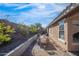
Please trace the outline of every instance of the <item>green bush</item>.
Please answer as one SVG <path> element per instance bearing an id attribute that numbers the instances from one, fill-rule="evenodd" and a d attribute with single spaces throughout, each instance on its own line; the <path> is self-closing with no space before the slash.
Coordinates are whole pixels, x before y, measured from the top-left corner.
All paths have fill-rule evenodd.
<path id="1" fill-rule="evenodd" d="M 38 30 L 36 26 L 35 25 L 31 25 L 29 28 L 29 31 L 32 33 L 37 33 L 37 29 Z"/>
<path id="2" fill-rule="evenodd" d="M 29 28 L 29 31 L 32 33 L 38 33 L 39 29 L 42 27 L 40 23 L 34 23 L 36 24 L 32 24 Z"/>
<path id="3" fill-rule="evenodd" d="M 10 35 L 7 34 L 3 35 L 5 34 L 0 34 L 0 42 L 9 42 L 11 39 Z"/>
<path id="4" fill-rule="evenodd" d="M 38 28 L 41 28 L 42 27 L 40 23 L 36 23 L 31 25 L 31 26 L 24 25 L 21 23 L 19 24 L 18 25 L 18 31 L 24 36 L 31 35 L 29 34 L 34 34 L 38 33 Z"/>
<path id="5" fill-rule="evenodd" d="M 13 33 L 14 31 L 14 29 L 9 25 L 4 24 L 6 23 L 1 22 L 0 25 L 0 42 L 9 42 L 11 40 L 10 33 Z"/>
<path id="6" fill-rule="evenodd" d="M 15 32 L 14 29 L 15 28 L 13 28 L 9 25 L 7 26 L 6 27 L 6 33 L 11 33 Z"/>
<path id="7" fill-rule="evenodd" d="M 24 36 L 27 36 L 29 34 L 28 27 L 28 26 L 21 24 L 18 25 L 18 30 L 20 33 L 21 34 Z"/>

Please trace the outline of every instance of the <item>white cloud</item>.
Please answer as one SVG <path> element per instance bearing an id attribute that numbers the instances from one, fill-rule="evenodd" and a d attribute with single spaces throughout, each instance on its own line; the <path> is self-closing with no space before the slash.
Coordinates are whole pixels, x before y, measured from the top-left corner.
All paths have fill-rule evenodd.
<path id="1" fill-rule="evenodd" d="M 30 5 L 23 5 L 21 6 L 17 6 L 19 7 L 15 8 L 15 10 L 20 9 L 22 9 L 28 7 Z"/>
<path id="2" fill-rule="evenodd" d="M 31 6 L 35 6 L 37 8 L 35 9 L 43 10 L 45 8 L 45 4 L 41 3 L 42 4 L 36 3 L 32 3 L 30 4 L 26 4 L 19 6 L 16 8 L 15 7 L 16 10 L 25 8 Z"/>
<path id="3" fill-rule="evenodd" d="M 51 7 L 52 9 L 51 10 L 48 8 L 45 7 L 49 4 L 46 4 L 33 4 L 37 6 L 37 8 L 30 11 L 30 13 L 37 14 L 46 14 L 50 13 L 48 14 L 56 12 L 60 12 L 66 7 L 64 6 L 65 7 L 55 4 L 51 4 L 49 5 L 53 5 Z M 41 9 L 41 10 L 40 11 L 40 9 Z M 48 9 L 50 10 L 47 10 Z"/>
<path id="4" fill-rule="evenodd" d="M 39 7 L 37 8 L 41 9 L 45 9 L 45 6 L 43 5 L 39 5 Z"/>
<path id="5" fill-rule="evenodd" d="M 43 4 L 37 4 L 37 8 L 40 12 L 41 11 L 45 10 L 46 6 Z"/>
<path id="6" fill-rule="evenodd" d="M 44 23 L 44 20 L 46 20 L 46 23 L 48 22 L 48 23 L 53 20 L 54 17 L 55 18 L 55 16 L 57 16 L 57 14 L 54 13 L 60 13 L 65 8 L 65 6 L 63 7 L 62 5 L 58 5 L 58 4 L 30 4 L 30 5 L 24 5 L 24 6 L 20 6 L 20 7 L 16 8 L 16 11 L 17 9 L 22 9 L 22 8 L 25 8 L 25 7 L 33 5 L 32 6 L 36 6 L 36 8 L 33 9 L 28 12 L 26 11 L 26 12 L 21 12 L 20 15 L 18 15 L 18 17 L 17 17 L 19 20 L 18 20 L 19 22 L 24 22 L 26 25 L 27 23 L 30 24 L 30 23 L 28 23 L 28 20 L 29 20 L 29 22 L 32 22 L 33 23 L 33 22 L 38 22 L 38 21 L 43 24 L 43 27 L 46 27 L 46 25 L 49 25 Z M 46 7 L 47 5 L 51 5 L 51 9 L 49 9 Z M 52 18 L 51 20 L 50 18 Z M 50 20 L 49 19 L 50 19 Z"/>
<path id="7" fill-rule="evenodd" d="M 36 15 L 41 15 L 39 14 L 44 15 L 57 12 L 61 12 L 65 7 L 66 6 L 62 7 L 64 6 L 60 6 L 56 4 L 50 4 L 51 6 L 51 11 L 50 9 L 48 10 L 47 11 L 48 8 L 45 7 L 49 4 L 32 4 L 30 5 L 34 5 L 38 7 L 30 11 L 31 14 Z M 27 12 L 26 11 L 26 13 L 27 13 Z"/>

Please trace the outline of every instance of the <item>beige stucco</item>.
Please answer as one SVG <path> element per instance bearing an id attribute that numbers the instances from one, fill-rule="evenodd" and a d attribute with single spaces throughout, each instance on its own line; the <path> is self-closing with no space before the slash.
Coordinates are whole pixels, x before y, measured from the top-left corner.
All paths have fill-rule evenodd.
<path id="1" fill-rule="evenodd" d="M 77 28 L 73 25 L 73 21 L 76 21 L 74 20 L 79 21 L 79 13 L 76 14 L 68 18 L 68 40 L 69 44 L 68 45 L 68 49 L 71 51 L 79 51 L 79 43 L 74 43 L 73 38 L 73 34 L 79 32 L 79 27 Z"/>

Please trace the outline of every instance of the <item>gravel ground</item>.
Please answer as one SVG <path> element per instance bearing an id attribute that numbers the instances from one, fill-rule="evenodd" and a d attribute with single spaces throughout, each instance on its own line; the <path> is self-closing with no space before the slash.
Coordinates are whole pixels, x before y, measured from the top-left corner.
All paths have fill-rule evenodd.
<path id="1" fill-rule="evenodd" d="M 32 50 L 32 54 L 35 56 L 49 56 L 48 52 L 42 48 L 37 44 L 36 43 Z"/>

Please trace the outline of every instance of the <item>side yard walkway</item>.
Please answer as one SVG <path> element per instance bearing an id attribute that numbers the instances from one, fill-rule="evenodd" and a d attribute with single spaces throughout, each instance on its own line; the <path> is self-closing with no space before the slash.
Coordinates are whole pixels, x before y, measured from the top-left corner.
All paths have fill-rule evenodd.
<path id="1" fill-rule="evenodd" d="M 44 42 L 46 38 L 45 38 L 42 36 L 42 39 L 43 41 L 42 42 L 39 42 L 39 40 L 33 42 L 26 51 L 25 50 L 23 54 L 21 54 L 21 56 L 72 56 L 73 55 L 67 52 L 63 51 L 60 48 L 61 48 L 55 45 L 55 43 L 50 43 L 50 42 L 47 42 L 47 45 L 46 42 L 44 43 Z M 48 40 L 47 41 L 48 41 Z M 44 44 L 43 43 L 44 43 Z"/>
<path id="2" fill-rule="evenodd" d="M 66 52 L 65 52 L 60 49 L 58 49 L 60 48 L 54 45 L 56 44 L 52 43 L 52 45 L 49 41 L 47 44 L 42 44 L 43 42 L 42 43 L 40 42 L 41 45 L 40 45 L 37 43 L 35 44 L 32 50 L 32 54 L 35 56 L 71 56 Z M 45 42 L 45 39 L 42 35 L 42 41 L 44 39 Z"/>
<path id="3" fill-rule="evenodd" d="M 32 54 L 35 56 L 49 56 L 49 54 L 36 43 L 37 44 L 33 47 L 32 52 Z"/>
<path id="4" fill-rule="evenodd" d="M 46 36 L 44 35 L 43 35 L 41 37 L 40 35 L 40 40 L 38 40 L 38 41 L 34 46 L 32 50 L 32 55 L 35 56 L 52 56 L 50 55 L 54 56 L 57 56 L 58 54 L 56 48 L 48 42 L 45 42 L 49 40 L 46 40 Z"/>

